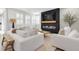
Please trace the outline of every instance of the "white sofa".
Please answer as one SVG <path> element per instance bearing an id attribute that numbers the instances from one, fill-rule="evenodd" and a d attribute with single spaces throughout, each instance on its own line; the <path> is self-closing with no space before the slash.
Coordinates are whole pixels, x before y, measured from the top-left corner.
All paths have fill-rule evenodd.
<path id="1" fill-rule="evenodd" d="M 51 34 L 50 37 L 51 37 L 52 45 L 58 48 L 68 51 L 79 51 L 79 38 L 71 38 L 63 35 L 55 34 Z"/>
<path id="2" fill-rule="evenodd" d="M 14 47 L 15 51 L 33 51 L 40 47 L 42 44 L 43 46 L 44 41 L 44 37 L 42 33 L 39 33 L 35 35 L 24 38 L 25 37 L 20 36 L 15 33 L 8 32 L 9 35 L 15 40 Z"/>

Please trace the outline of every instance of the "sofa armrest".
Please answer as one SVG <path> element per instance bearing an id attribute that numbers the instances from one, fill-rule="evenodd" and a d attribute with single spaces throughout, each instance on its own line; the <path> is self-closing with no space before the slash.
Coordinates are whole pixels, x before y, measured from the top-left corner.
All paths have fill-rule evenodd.
<path id="1" fill-rule="evenodd" d="M 30 36 L 22 39 L 28 39 L 26 40 L 37 38 L 43 38 L 44 40 L 44 34 L 40 33 L 37 34 L 32 36 Z"/>
<path id="2" fill-rule="evenodd" d="M 17 45 L 17 46 L 15 46 L 15 50 L 21 50 L 21 51 L 26 51 L 27 50 L 27 51 L 32 51 L 35 50 L 40 47 L 41 45 L 43 45 L 44 42 L 44 37 L 43 34 L 37 34 L 38 35 L 30 36 L 31 37 L 23 38 L 22 41 L 20 41 L 20 43 L 17 42 L 15 45 Z M 17 47 L 18 46 L 18 48 Z M 18 44 L 17 44 L 18 43 Z"/>
<path id="3" fill-rule="evenodd" d="M 74 51 L 79 50 L 79 46 L 78 48 L 79 44 L 79 38 L 72 38 L 62 35 L 56 34 L 55 34 L 51 35 L 52 40 L 51 38 L 52 44 L 53 45 L 64 50 L 70 51 Z"/>
<path id="4" fill-rule="evenodd" d="M 8 34 L 15 40 L 17 40 L 22 41 L 28 39 L 26 40 L 37 37 L 42 37 L 43 39 L 44 34 L 43 33 L 39 33 L 39 32 L 35 35 L 27 37 L 23 37 L 15 33 L 11 33 L 9 30 L 7 33 Z"/>

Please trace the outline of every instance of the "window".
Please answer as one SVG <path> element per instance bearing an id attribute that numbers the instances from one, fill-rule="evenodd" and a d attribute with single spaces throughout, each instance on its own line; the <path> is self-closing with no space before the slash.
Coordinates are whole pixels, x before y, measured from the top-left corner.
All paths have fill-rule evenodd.
<path id="1" fill-rule="evenodd" d="M 27 14 L 25 17 L 25 24 L 29 25 L 31 21 L 30 18 L 29 14 L 28 16 Z"/>
<path id="2" fill-rule="evenodd" d="M 32 20 L 32 26 L 36 28 L 39 28 L 40 30 L 41 22 L 40 15 L 33 15 L 32 18 L 31 22 Z"/>
<path id="3" fill-rule="evenodd" d="M 3 34 L 5 29 L 4 28 L 5 22 L 4 21 L 6 17 L 5 13 L 6 15 L 6 10 L 4 8 L 0 8 L 0 34 Z"/>
<path id="4" fill-rule="evenodd" d="M 24 23 L 23 20 L 23 14 L 19 13 L 16 13 L 16 24 L 23 24 Z"/>
<path id="5" fill-rule="evenodd" d="M 2 30 L 2 17 L 0 15 L 0 30 Z"/>

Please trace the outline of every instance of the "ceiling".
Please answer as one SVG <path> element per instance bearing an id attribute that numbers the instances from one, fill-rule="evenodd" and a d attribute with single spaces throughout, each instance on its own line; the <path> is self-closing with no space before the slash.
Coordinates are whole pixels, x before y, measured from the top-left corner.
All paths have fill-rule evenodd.
<path id="1" fill-rule="evenodd" d="M 18 8 L 16 9 L 20 10 L 31 13 L 38 13 L 50 10 L 54 9 L 56 8 Z"/>

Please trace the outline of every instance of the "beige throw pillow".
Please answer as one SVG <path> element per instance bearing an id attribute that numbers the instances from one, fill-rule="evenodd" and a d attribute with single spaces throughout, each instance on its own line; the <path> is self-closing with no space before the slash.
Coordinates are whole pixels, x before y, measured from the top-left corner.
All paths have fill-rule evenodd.
<path id="1" fill-rule="evenodd" d="M 64 29 L 60 29 L 62 30 L 59 30 L 59 34 L 61 35 L 65 35 Z"/>

